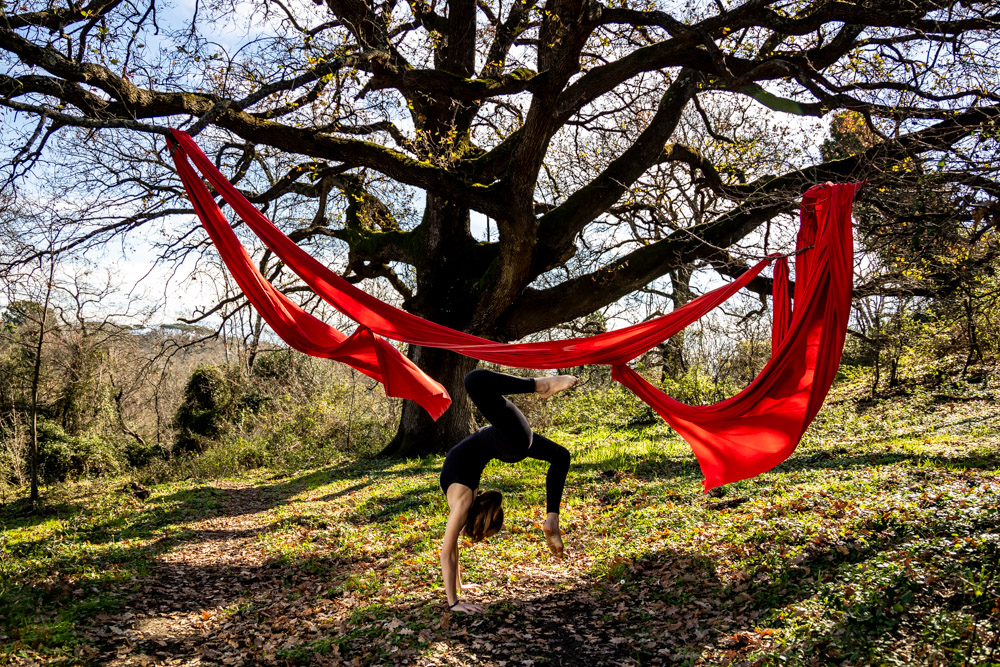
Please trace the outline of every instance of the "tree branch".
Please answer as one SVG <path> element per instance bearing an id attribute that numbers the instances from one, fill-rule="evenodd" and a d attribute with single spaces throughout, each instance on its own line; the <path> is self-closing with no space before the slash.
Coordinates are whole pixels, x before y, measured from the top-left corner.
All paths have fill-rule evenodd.
<path id="1" fill-rule="evenodd" d="M 539 220 L 536 271 L 542 272 L 566 252 L 581 229 L 615 203 L 627 189 L 663 155 L 663 147 L 676 128 L 684 108 L 696 91 L 695 73 L 683 69 L 661 98 L 657 111 L 649 124 L 629 148 L 616 159 L 595 179 L 569 196 L 566 201 L 546 214 Z"/>

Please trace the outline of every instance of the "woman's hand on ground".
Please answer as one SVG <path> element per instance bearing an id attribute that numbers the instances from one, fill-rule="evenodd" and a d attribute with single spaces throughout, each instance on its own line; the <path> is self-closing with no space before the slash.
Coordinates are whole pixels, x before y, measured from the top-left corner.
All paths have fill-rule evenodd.
<path id="1" fill-rule="evenodd" d="M 481 605 L 465 602 L 459 602 L 458 604 L 450 608 L 450 612 L 459 612 L 467 614 L 477 614 L 485 612 L 485 608 Z"/>

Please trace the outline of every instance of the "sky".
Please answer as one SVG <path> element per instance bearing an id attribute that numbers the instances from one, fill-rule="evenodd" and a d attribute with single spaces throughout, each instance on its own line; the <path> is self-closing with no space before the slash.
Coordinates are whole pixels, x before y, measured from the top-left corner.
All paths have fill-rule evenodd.
<path id="1" fill-rule="evenodd" d="M 108 243 L 100 254 L 90 254 L 89 260 L 105 271 L 117 283 L 121 285 L 124 294 L 139 295 L 144 302 L 157 306 L 152 323 L 171 323 L 182 317 L 191 317 L 195 308 L 209 306 L 215 302 L 217 296 L 212 282 L 197 275 L 195 262 L 190 260 L 178 266 L 171 266 L 157 262 L 158 254 L 143 234 L 132 234 L 126 243 Z M 248 36 L 221 24 L 214 39 L 222 47 L 231 53 L 247 40 Z M 479 240 L 496 239 L 496 226 L 481 214 L 473 212 L 471 220 L 472 235 Z M 176 22 L 190 15 L 196 4 L 195 0 L 179 0 L 172 10 L 162 11 L 167 22 L 172 18 Z M 710 272 L 705 272 L 696 279 L 696 286 L 705 291 L 717 286 L 722 280 Z M 268 25 L 259 25 L 257 34 L 265 34 L 270 29 Z M 109 301 L 109 305 L 119 311 L 119 306 Z M 214 321 L 210 319 L 205 323 L 211 325 Z"/>

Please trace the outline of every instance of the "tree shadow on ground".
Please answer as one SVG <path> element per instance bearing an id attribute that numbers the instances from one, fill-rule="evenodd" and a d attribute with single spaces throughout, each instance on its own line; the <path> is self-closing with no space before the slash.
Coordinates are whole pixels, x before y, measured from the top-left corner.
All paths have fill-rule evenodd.
<path id="1" fill-rule="evenodd" d="M 440 469 L 441 461 L 438 457 L 426 457 L 417 459 L 373 458 L 356 461 L 345 461 L 323 469 L 329 477 L 329 481 L 337 481 L 355 479 L 362 475 L 375 479 L 390 476 L 397 478 L 418 477 Z M 391 469 L 407 463 L 406 470 L 393 470 Z"/>
<path id="2" fill-rule="evenodd" d="M 11 608 L 0 613 L 0 639 L 33 642 L 32 635 L 19 626 L 3 623 L 7 611 L 21 617 L 43 607 L 55 621 L 75 628 L 74 635 L 86 641 L 77 656 L 100 665 L 126 650 L 130 656 L 179 655 L 210 662 L 224 655 L 233 655 L 235 632 L 212 635 L 219 625 L 208 622 L 223 608 L 256 609 L 254 602 L 264 601 L 263 608 L 296 606 L 304 597 L 329 599 L 343 596 L 338 583 L 389 566 L 386 554 L 362 557 L 321 553 L 304 557 L 271 556 L 261 565 L 246 565 L 240 555 L 244 545 L 253 545 L 261 535 L 286 528 L 286 520 L 255 526 L 236 521 L 231 528 L 183 529 L 147 542 L 121 541 L 121 545 L 87 553 L 48 558 L 37 570 L 24 570 L 23 585 L 15 581 L 4 597 L 17 601 L 18 610 Z M 274 627 L 248 628 L 242 661 L 282 631 Z M 187 544 L 194 545 L 177 559 L 161 557 Z M 310 534 L 322 540 L 337 538 L 310 525 Z M 300 620 L 313 626 L 312 613 L 305 613 Z M 146 664 L 150 660 L 137 658 L 122 664 Z M 97 653 L 88 653 L 87 640 L 98 647 Z M 45 549 L 52 540 L 42 540 L 34 546 Z M 76 573 L 86 573 L 84 586 Z"/>
<path id="3" fill-rule="evenodd" d="M 80 504 L 66 501 L 47 502 L 44 495 L 33 509 L 25 498 L 19 498 L 0 506 L 0 530 L 27 529 L 56 518 L 60 519 L 70 517 L 78 513 L 81 509 Z"/>
<path id="4" fill-rule="evenodd" d="M 142 512 L 138 517 L 122 515 L 88 528 L 79 534 L 79 540 L 100 544 L 112 539 L 144 539 L 160 532 L 167 527 L 188 522 L 221 517 L 235 517 L 267 511 L 286 504 L 295 496 L 337 481 L 354 479 L 360 475 L 371 477 L 400 476 L 400 472 L 389 470 L 399 462 L 362 462 L 341 464 L 278 480 L 270 484 L 256 485 L 240 488 L 217 487 L 209 485 L 180 490 L 163 496 L 155 496 L 144 503 Z M 402 477 L 417 477 L 434 468 L 430 462 L 407 470 Z M 365 487 L 363 483 L 353 487 L 355 491 Z M 334 492 L 329 498 L 338 497 Z"/>
<path id="5" fill-rule="evenodd" d="M 792 471 L 849 469 L 886 466 L 901 463 L 913 464 L 912 475 L 927 466 L 943 471 L 950 469 L 1000 470 L 1000 453 L 980 449 L 970 454 L 915 454 L 902 451 L 875 451 L 867 453 L 850 454 L 848 448 L 838 447 L 829 450 L 793 455 L 773 469 L 773 473 L 783 473 Z M 585 463 L 571 463 L 570 474 L 596 473 L 611 483 L 617 483 L 626 474 L 645 481 L 676 479 L 700 480 L 702 473 L 694 457 L 663 455 L 637 462 L 632 466 L 620 467 L 618 457 L 611 456 L 604 460 Z"/>
<path id="6" fill-rule="evenodd" d="M 370 486 L 374 483 L 370 481 L 360 482 L 345 488 L 339 491 L 328 494 L 317 499 L 320 501 L 332 501 L 342 497 L 347 496 Z"/>
<path id="7" fill-rule="evenodd" d="M 354 479 L 361 474 L 370 477 L 416 478 L 438 468 L 436 462 L 429 460 L 405 471 L 391 470 L 399 461 L 365 461 L 335 466 L 277 480 L 273 483 L 242 488 L 206 486 L 181 490 L 140 503 L 123 492 L 122 502 L 136 504 L 139 513 L 118 513 L 112 518 L 75 531 L 74 541 L 100 546 L 113 542 L 154 539 L 153 543 L 141 548 L 125 546 L 96 553 L 44 559 L 38 568 L 51 567 L 58 571 L 81 571 L 88 567 L 102 571 L 144 556 L 153 557 L 182 543 L 194 540 L 203 531 L 171 530 L 182 524 L 214 518 L 233 518 L 267 511 L 288 504 L 294 496 L 339 480 Z M 394 495 L 363 503 L 346 519 L 355 524 L 384 522 L 436 499 L 438 486 L 431 483 Z M 79 512 L 79 506 L 65 503 L 44 509 L 38 514 L 4 525 L 4 529 L 30 526 L 52 517 L 69 518 Z M 28 557 L 37 550 L 47 550 L 56 538 L 47 537 L 17 542 L 14 553 L 19 557 Z M 318 500 L 332 500 L 367 487 L 371 482 L 362 482 L 323 497 Z M 509 493 L 524 489 L 524 485 L 508 484 L 503 486 Z M 294 517 L 291 522 L 302 523 L 302 517 Z M 276 521 L 275 529 L 288 521 Z M 41 573 L 28 570 L 25 575 Z"/>
<path id="8" fill-rule="evenodd" d="M 454 648 L 468 664 L 495 664 L 499 662 L 533 660 L 538 663 L 556 665 L 605 665 L 646 664 L 690 653 L 716 634 L 721 612 L 717 607 L 725 588 L 711 559 L 680 550 L 664 549 L 649 553 L 639 560 L 614 563 L 601 575 L 590 577 L 571 587 L 538 596 L 505 598 L 491 604 L 485 617 L 452 618 L 469 633 Z"/>
<path id="9" fill-rule="evenodd" d="M 610 665 L 694 662 L 708 652 L 748 650 L 761 640 L 754 629 L 771 625 L 770 612 L 815 595 L 822 580 L 840 569 L 875 559 L 908 538 L 878 516 L 857 527 L 870 535 L 843 553 L 830 544 L 805 542 L 786 546 L 808 546 L 797 561 L 760 559 L 758 568 L 738 575 L 720 570 L 717 559 L 680 549 L 659 549 L 634 560 L 613 559 L 577 579 L 559 580 L 548 575 L 508 584 L 483 617 L 447 613 L 428 579 L 408 580 L 396 573 L 405 554 L 352 555 L 318 552 L 305 556 L 274 556 L 259 564 L 159 560 L 131 582 L 92 580 L 87 585 L 100 594 L 120 596 L 125 613 L 101 614 L 82 622 L 82 636 L 99 646 L 94 662 L 108 661 L 122 653 L 136 664 L 156 655 L 211 662 L 238 655 L 246 663 L 328 663 L 396 664 L 429 658 L 436 645 L 445 645 L 451 656 L 467 664 L 534 661 L 557 665 Z M 281 524 L 271 523 L 259 528 L 227 530 L 189 530 L 142 547 L 125 548 L 120 556 L 132 560 L 148 559 L 179 542 L 249 541 Z M 436 494 L 436 485 L 426 484 L 358 510 L 357 521 L 379 522 L 413 508 L 420 498 Z M 68 589 L 63 598 L 52 597 L 48 605 L 66 605 L 73 593 Z M 305 489 L 316 480 L 306 474 Z M 272 507 L 273 497 L 260 502 Z M 550 589 L 538 596 L 541 585 Z"/>
<path id="10" fill-rule="evenodd" d="M 700 476 L 701 472 L 697 462 L 693 455 L 675 455 L 664 453 L 658 453 L 651 456 L 623 462 L 620 456 L 611 453 L 607 458 L 585 463 L 571 462 L 570 473 L 580 473 L 593 472 L 611 478 L 616 475 L 627 474 L 646 481 L 668 478 L 695 477 Z"/>
<path id="11" fill-rule="evenodd" d="M 116 657 L 125 664 L 139 664 L 157 655 L 214 662 L 225 656 L 242 656 L 246 663 L 345 661 L 349 665 L 358 657 L 363 664 L 395 664 L 427 653 L 433 642 L 446 642 L 469 664 L 492 664 L 504 658 L 545 659 L 554 664 L 622 664 L 621 656 L 648 659 L 661 649 L 684 650 L 686 641 L 708 637 L 700 619 L 709 619 L 701 602 L 719 598 L 723 589 L 711 560 L 678 551 L 653 552 L 640 561 L 612 564 L 603 575 L 579 585 L 537 596 L 537 581 L 491 604 L 488 616 L 467 618 L 453 613 L 445 623 L 442 605 L 424 582 L 392 603 L 395 582 L 388 575 L 403 556 L 351 556 L 323 553 L 302 557 L 272 557 L 260 565 L 200 563 L 190 558 L 150 562 L 148 572 L 128 582 L 93 580 L 88 584 L 97 596 L 119 596 L 122 612 L 102 613 L 82 621 L 78 634 L 98 648 L 90 658 L 99 663 Z M 254 539 L 271 526 L 246 530 L 190 530 L 170 538 L 170 545 Z M 657 614 L 676 624 L 676 631 L 662 641 L 646 637 L 634 629 Z M 122 556 L 131 562 L 163 553 L 164 541 L 126 550 Z M 52 608 L 67 604 L 71 593 L 50 598 Z M 414 498 L 428 490 L 413 489 Z"/>
<path id="12" fill-rule="evenodd" d="M 916 426 L 905 432 L 890 434 L 886 434 L 882 437 L 886 439 L 903 438 L 916 438 L 923 437 L 929 434 L 938 435 L 967 435 L 970 430 L 958 428 L 969 425 L 993 425 L 1000 418 L 994 413 L 970 416 L 950 421 L 929 421 L 926 425 Z M 873 404 L 866 406 L 859 405 L 857 413 L 863 415 L 878 404 Z M 990 399 L 974 399 L 985 402 Z"/>
<path id="13" fill-rule="evenodd" d="M 721 598 L 724 588 L 710 559 L 666 549 L 573 586 L 537 596 L 537 582 L 528 584 L 523 595 L 511 595 L 490 603 L 487 614 L 475 617 L 449 613 L 428 588 L 395 602 L 352 586 L 357 574 L 374 573 L 380 586 L 393 559 L 376 562 L 322 556 L 305 562 L 274 561 L 256 569 L 204 567 L 173 563 L 158 569 L 155 581 L 144 588 L 146 597 L 130 604 L 133 614 L 122 625 L 129 626 L 122 635 L 114 634 L 96 625 L 87 631 L 108 658 L 127 648 L 134 655 L 167 648 L 171 658 L 217 659 L 225 654 L 253 654 L 262 662 L 285 661 L 295 664 L 402 664 L 426 658 L 436 644 L 446 643 L 449 656 L 463 664 L 494 664 L 529 660 L 554 665 L 626 664 L 691 650 L 715 635 L 719 615 L 711 601 Z M 190 609 L 215 609 L 235 606 L 239 610 L 218 623 L 213 615 L 190 615 Z M 675 630 L 657 637 L 643 631 L 652 617 Z"/>
<path id="14" fill-rule="evenodd" d="M 864 453 L 852 454 L 849 448 L 839 446 L 828 450 L 814 451 L 804 454 L 795 454 L 774 468 L 774 472 L 779 473 L 794 470 L 829 470 L 889 465 L 903 462 L 921 465 L 932 465 L 939 468 L 976 468 L 988 470 L 1000 469 L 1000 451 L 977 450 L 970 454 L 959 454 L 929 453 L 915 454 L 902 451 L 873 451 Z M 605 459 L 586 463 L 571 463 L 571 473 L 595 472 L 615 479 L 614 473 L 626 473 L 646 481 L 669 478 L 700 478 L 702 474 L 694 455 L 672 455 L 663 453 L 634 461 L 629 465 L 622 466 L 620 457 L 612 454 Z"/>
<path id="15" fill-rule="evenodd" d="M 97 652 L 90 656 L 98 665 L 117 657 L 121 664 L 146 664 L 151 659 L 198 660 L 215 665 L 224 658 L 232 659 L 227 664 L 283 663 L 274 656 L 283 647 L 329 636 L 331 626 L 325 620 L 353 604 L 338 584 L 372 568 L 371 561 L 327 554 L 294 561 L 276 556 L 258 566 L 159 562 L 124 601 L 125 614 L 100 615 L 83 624 L 78 634 L 93 643 Z"/>
<path id="16" fill-rule="evenodd" d="M 772 627 L 784 625 L 774 613 L 821 594 L 826 584 L 836 579 L 862 567 L 876 571 L 887 553 L 893 553 L 911 537 L 877 516 L 858 527 L 868 537 L 845 546 L 809 541 L 793 546 L 806 547 L 796 559 L 764 559 L 751 571 L 726 573 L 724 582 L 714 560 L 680 550 L 657 550 L 635 560 L 613 562 L 601 572 L 570 588 L 527 599 L 511 597 L 492 604 L 485 619 L 467 618 L 459 620 L 469 633 L 456 648 L 468 664 L 496 664 L 502 660 L 530 660 L 551 665 L 700 664 L 753 664 L 755 659 L 743 659 L 747 653 L 764 645 Z M 877 657 L 885 635 L 862 615 L 845 614 L 831 620 L 806 651 L 815 650 L 818 660 L 862 665 Z M 909 588 L 877 590 L 867 602 L 889 632 L 897 603 L 906 604 L 906 590 L 931 597 L 939 594 L 935 585 L 909 582 Z M 943 523 L 934 530 L 944 539 L 952 530 Z M 971 530 L 989 530 L 991 518 L 983 516 L 982 525 Z M 983 606 L 979 621 L 988 625 L 989 611 Z M 910 641 L 923 641 L 918 629 Z"/>
<path id="17" fill-rule="evenodd" d="M 427 484 L 393 495 L 373 498 L 361 504 L 344 518 L 353 524 L 383 523 L 409 511 L 418 509 L 437 499 L 442 494 L 434 492 L 440 488 L 431 484 Z"/>
<path id="18" fill-rule="evenodd" d="M 1000 452 L 977 451 L 971 454 L 956 455 L 944 454 L 915 454 L 899 451 L 885 451 L 851 455 L 842 448 L 791 457 L 774 469 L 777 473 L 792 470 L 824 470 L 891 465 L 899 463 L 909 463 L 922 466 L 931 465 L 940 469 L 954 468 L 965 469 L 980 469 L 993 470 L 1000 469 Z"/>

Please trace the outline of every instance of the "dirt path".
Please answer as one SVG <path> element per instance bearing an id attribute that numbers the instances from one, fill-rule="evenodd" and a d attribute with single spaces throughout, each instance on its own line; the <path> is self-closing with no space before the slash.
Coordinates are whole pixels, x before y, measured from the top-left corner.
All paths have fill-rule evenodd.
<path id="1" fill-rule="evenodd" d="M 251 658 L 254 647 L 227 630 L 226 613 L 260 582 L 261 572 L 270 556 L 258 545 L 258 536 L 275 521 L 269 506 L 250 484 L 215 482 L 212 488 L 243 491 L 235 498 L 226 495 L 218 516 L 181 525 L 188 531 L 180 543 L 156 557 L 123 615 L 97 617 L 101 623 L 93 631 L 104 651 L 96 660 L 109 665 L 151 665 L 244 664 Z"/>
<path id="2" fill-rule="evenodd" d="M 348 635 L 371 620 L 353 618 L 357 603 L 349 593 L 331 600 L 321 597 L 320 587 L 297 581 L 291 567 L 279 564 L 260 538 L 279 522 L 272 497 L 248 484 L 215 481 L 212 488 L 225 492 L 215 517 L 177 524 L 181 535 L 153 560 L 145 577 L 139 581 L 123 613 L 113 615 L 99 614 L 87 634 L 101 650 L 87 658 L 94 663 L 118 666 L 287 664 L 295 659 L 294 647 Z M 553 665 L 636 664 L 633 660 L 615 657 L 620 645 L 632 640 L 625 638 L 631 610 L 620 600 L 596 599 L 587 574 L 592 564 L 580 554 L 555 563 L 540 554 L 540 562 L 529 565 L 504 565 L 511 575 L 500 600 L 490 600 L 494 610 L 503 608 L 504 614 L 479 617 L 446 614 L 428 588 L 416 593 L 422 598 L 396 610 L 399 619 L 418 615 L 438 617 L 418 634 L 425 642 L 423 650 L 374 651 L 362 636 L 341 654 L 335 643 L 324 653 L 302 652 L 299 663 L 340 665 L 385 664 L 457 665 L 480 664 L 532 665 L 537 662 Z M 375 622 L 385 636 L 411 633 L 401 621 L 381 619 Z M 380 563 L 362 562 L 342 564 L 361 572 L 380 572 Z"/>

